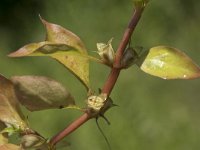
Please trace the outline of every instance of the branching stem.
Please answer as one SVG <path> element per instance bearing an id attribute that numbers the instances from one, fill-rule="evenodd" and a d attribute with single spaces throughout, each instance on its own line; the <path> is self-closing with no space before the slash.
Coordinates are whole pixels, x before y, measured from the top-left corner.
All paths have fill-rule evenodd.
<path id="1" fill-rule="evenodd" d="M 144 8 L 143 6 L 139 7 L 136 7 L 130 22 L 126 30 L 125 31 L 122 39 L 117 50 L 116 55 L 115 61 L 107 80 L 106 81 L 102 89 L 102 93 L 107 93 L 105 94 L 110 95 L 114 87 L 120 73 L 121 69 L 121 59 L 123 55 L 125 49 L 128 43 L 137 24 L 138 23 Z M 74 131 L 83 124 L 93 117 L 92 115 L 88 113 L 85 113 L 77 119 L 68 126 L 67 127 L 52 138 L 49 143 L 53 146 L 60 141 L 65 137 Z"/>

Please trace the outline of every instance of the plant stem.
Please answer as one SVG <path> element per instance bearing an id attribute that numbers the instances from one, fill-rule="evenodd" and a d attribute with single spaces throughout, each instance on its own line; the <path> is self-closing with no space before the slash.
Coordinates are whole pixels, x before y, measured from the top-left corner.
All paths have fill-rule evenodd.
<path id="1" fill-rule="evenodd" d="M 106 93 L 109 96 L 112 91 L 113 87 L 114 87 L 120 73 L 121 69 L 121 59 L 123 55 L 125 49 L 127 45 L 138 22 L 141 17 L 144 7 L 137 7 L 135 10 L 130 22 L 126 30 L 125 31 L 122 39 L 117 50 L 116 55 L 115 61 L 112 69 L 109 75 L 107 80 L 104 85 L 102 89 L 102 93 Z"/>
<path id="2" fill-rule="evenodd" d="M 125 49 L 138 22 L 140 18 L 143 11 L 144 7 L 136 7 L 136 8 L 129 24 L 127 28 L 124 33 L 123 37 L 119 45 L 116 55 L 115 61 L 107 80 L 106 81 L 102 89 L 102 93 L 105 93 L 109 96 L 117 80 L 121 70 L 121 59 L 123 55 Z M 79 127 L 93 117 L 92 116 L 92 115 L 88 113 L 85 113 L 73 122 L 67 127 L 52 138 L 49 143 L 53 146 L 54 145 L 60 141 L 66 136 L 73 132 L 74 131 Z"/>
<path id="3" fill-rule="evenodd" d="M 89 114 L 87 113 L 85 113 L 77 119 L 68 126 L 66 127 L 68 128 L 66 128 L 60 132 L 51 139 L 49 143 L 51 144 L 49 145 L 54 145 L 58 142 L 62 140 L 65 136 L 69 135 L 70 133 L 74 131 L 83 124 L 91 118 Z"/>

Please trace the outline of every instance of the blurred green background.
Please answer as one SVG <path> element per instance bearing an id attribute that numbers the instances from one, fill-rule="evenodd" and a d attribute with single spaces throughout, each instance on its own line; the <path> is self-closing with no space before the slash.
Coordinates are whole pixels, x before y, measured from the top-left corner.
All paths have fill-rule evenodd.
<path id="1" fill-rule="evenodd" d="M 116 49 L 133 11 L 133 5 L 132 0 L 100 0 L 96 1 L 88 0 L 0 0 L 0 73 L 8 77 L 15 75 L 43 75 L 51 77 L 61 82 L 69 89 L 76 99 L 78 105 L 84 106 L 86 97 L 86 93 L 84 88 L 65 68 L 49 58 L 39 57 L 31 57 L 12 59 L 5 56 L 9 53 L 28 43 L 42 41 L 45 37 L 45 31 L 43 26 L 38 17 L 39 14 L 45 19 L 51 22 L 62 25 L 80 36 L 85 43 L 88 49 L 90 54 L 96 56 L 96 42 L 105 42 L 114 37 L 113 46 Z M 118 150 L 181 150 L 196 150 L 200 149 L 200 91 L 200 79 L 192 80 L 175 80 L 167 81 L 147 75 L 142 72 L 136 66 L 124 71 L 123 70 L 111 96 L 115 103 L 119 105 L 106 113 L 107 118 L 111 121 L 110 127 L 100 118 L 100 124 L 107 136 L 113 149 Z M 168 45 L 180 49 L 189 55 L 196 63 L 200 65 L 200 15 L 199 11 L 200 7 L 200 1 L 192 0 L 170 0 L 166 1 L 156 0 L 151 0 L 145 11 L 141 20 L 134 34 L 132 42 L 135 45 L 141 45 L 147 48 L 159 45 Z M 47 110 L 33 113 L 25 111 L 28 116 L 29 122 L 32 127 L 44 136 L 49 138 L 62 129 L 76 118 L 82 114 L 75 110 Z M 90 120 L 63 141 L 72 145 L 67 148 L 59 148 L 59 150 L 97 150 L 108 149 L 102 136 L 98 130 L 94 120 Z M 91 85 L 96 90 L 103 85 L 109 72 L 108 68 L 95 63 L 91 61 L 90 70 Z"/>

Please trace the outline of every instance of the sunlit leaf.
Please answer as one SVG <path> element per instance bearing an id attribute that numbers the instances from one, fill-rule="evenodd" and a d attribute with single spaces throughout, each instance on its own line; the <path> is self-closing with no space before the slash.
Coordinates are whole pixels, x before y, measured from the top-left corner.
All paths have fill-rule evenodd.
<path id="1" fill-rule="evenodd" d="M 89 89 L 89 68 L 88 70 L 89 66 L 88 57 L 86 57 L 75 51 L 70 51 L 68 54 L 64 55 L 61 53 L 57 55 L 52 55 L 52 58 L 54 58 L 60 62 L 65 66 L 67 66 L 69 67 L 71 72 L 84 84 L 87 90 Z"/>
<path id="2" fill-rule="evenodd" d="M 75 105 L 74 99 L 68 91 L 63 85 L 56 81 L 46 77 L 38 76 L 15 76 L 11 78 L 11 79 L 14 84 L 16 94 L 20 103 L 26 107 L 28 109 L 32 111 L 48 109 L 57 108 L 61 108 L 73 105 Z"/>
<path id="3" fill-rule="evenodd" d="M 89 89 L 89 61 L 86 48 L 85 47 L 83 43 L 78 36 L 73 33 L 70 31 L 58 25 L 50 23 L 41 18 L 42 21 L 46 28 L 47 32 L 47 34 L 46 41 L 37 43 L 33 43 L 26 45 L 15 52 L 12 53 L 8 56 L 12 57 L 33 56 L 48 56 L 58 61 L 66 67 L 84 84 L 87 89 Z"/>
<path id="4" fill-rule="evenodd" d="M 46 29 L 47 34 L 46 37 L 46 41 L 54 42 L 58 43 L 62 43 L 70 46 L 73 47 L 83 53 L 87 53 L 86 49 L 84 45 L 84 44 L 79 37 L 70 31 L 66 29 L 61 26 L 56 24 L 50 23 L 40 17 L 40 18 Z"/>
<path id="5" fill-rule="evenodd" d="M 66 29 L 61 26 L 56 24 L 50 23 L 40 17 L 40 18 L 45 26 L 46 28 L 47 33 L 46 40 L 49 41 L 58 43 L 62 43 L 72 47 L 76 50 L 78 50 L 81 54 L 86 55 L 87 55 L 87 51 L 84 45 L 84 44 L 79 37 L 70 31 Z M 79 54 L 79 57 L 73 53 L 70 54 L 72 55 L 53 56 L 53 57 L 70 69 L 77 77 L 81 79 L 81 81 L 85 84 L 88 89 L 89 85 L 89 62 L 87 57 L 81 57 Z"/>
<path id="6" fill-rule="evenodd" d="M 152 47 L 142 58 L 141 56 L 140 60 L 139 65 L 141 69 L 142 70 L 147 73 L 164 79 L 191 79 L 200 77 L 200 68 L 185 54 L 179 50 L 171 47 L 163 46 Z"/>
<path id="7" fill-rule="evenodd" d="M 43 41 L 45 42 L 33 43 L 26 45 L 18 50 L 19 51 L 14 52 L 8 55 L 11 57 L 15 57 L 30 56 L 51 56 L 51 54 L 58 54 L 60 52 L 67 52 L 73 50 L 74 50 L 74 48 L 61 43 L 50 42 L 48 41 Z"/>
<path id="8" fill-rule="evenodd" d="M 11 125 L 22 130 L 25 130 L 27 127 L 26 123 L 22 120 L 23 116 L 20 110 L 18 103 L 19 103 L 15 95 L 14 88 L 12 82 L 1 75 L 0 76 L 0 121 L 1 121 L 7 125 Z"/>
<path id="9" fill-rule="evenodd" d="M 0 146 L 0 150 L 20 150 L 22 149 L 18 146 L 13 144 L 5 144 Z"/>

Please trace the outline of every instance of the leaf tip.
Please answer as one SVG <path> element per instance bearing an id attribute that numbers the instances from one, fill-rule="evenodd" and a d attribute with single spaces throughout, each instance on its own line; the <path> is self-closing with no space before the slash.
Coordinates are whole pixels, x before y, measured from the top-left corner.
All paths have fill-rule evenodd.
<path id="1" fill-rule="evenodd" d="M 39 18 L 46 29 L 47 27 L 48 29 L 49 24 L 50 23 L 45 20 L 45 18 L 44 20 L 40 14 L 39 13 Z"/>
<path id="2" fill-rule="evenodd" d="M 44 25 L 46 24 L 46 19 L 45 21 L 39 13 L 39 18 Z"/>
<path id="3" fill-rule="evenodd" d="M 19 50 L 12 52 L 6 56 L 10 57 L 21 57 L 25 56 L 25 50 L 22 48 L 19 49 Z"/>
<path id="4" fill-rule="evenodd" d="M 13 52 L 7 55 L 9 57 L 17 57 L 17 51 Z"/>

